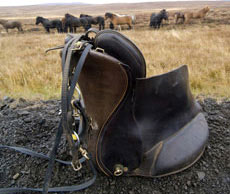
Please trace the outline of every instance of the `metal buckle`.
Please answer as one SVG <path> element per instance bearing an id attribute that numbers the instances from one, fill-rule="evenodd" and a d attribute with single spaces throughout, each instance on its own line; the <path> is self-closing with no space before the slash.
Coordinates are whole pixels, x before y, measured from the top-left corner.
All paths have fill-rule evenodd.
<path id="1" fill-rule="evenodd" d="M 85 43 L 86 42 L 83 42 L 79 41 L 75 43 L 75 48 L 71 50 L 74 51 L 81 50 L 83 46 Z"/>
<path id="2" fill-rule="evenodd" d="M 98 47 L 94 50 L 101 53 L 103 53 L 105 52 L 104 49 Z"/>
<path id="3" fill-rule="evenodd" d="M 80 139 L 78 135 L 74 130 L 72 136 L 73 139 L 77 144 L 78 147 L 80 144 Z"/>
<path id="4" fill-rule="evenodd" d="M 88 161 L 90 159 L 88 155 L 88 154 L 87 150 L 82 148 L 81 146 L 79 149 L 80 153 L 81 151 L 82 156 L 86 158 Z"/>
<path id="5" fill-rule="evenodd" d="M 71 161 L 71 166 L 73 167 L 74 171 L 78 171 L 82 168 L 82 164 L 78 161 L 78 163 L 76 167 Z"/>

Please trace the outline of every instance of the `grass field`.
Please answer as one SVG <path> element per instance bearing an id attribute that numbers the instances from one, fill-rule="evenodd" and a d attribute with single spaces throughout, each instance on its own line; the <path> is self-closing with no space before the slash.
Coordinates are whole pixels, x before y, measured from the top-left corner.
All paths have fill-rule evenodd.
<path id="1" fill-rule="evenodd" d="M 192 20 L 192 24 L 186 25 L 176 25 L 171 21 L 159 30 L 149 29 L 148 24 L 151 12 L 148 6 L 140 13 L 140 7 L 135 11 L 132 4 L 126 6 L 126 13 L 130 8 L 130 12 L 136 13 L 137 19 L 137 23 L 133 30 L 122 30 L 122 33 L 132 40 L 141 50 L 146 60 L 147 66 L 147 75 L 152 76 L 167 72 L 183 64 L 187 64 L 189 68 L 190 78 L 190 83 L 192 91 L 195 95 L 201 95 L 220 97 L 230 97 L 230 18 L 230 3 L 226 3 L 219 7 L 213 5 L 209 14 L 205 20 L 201 22 Z M 42 27 L 38 27 L 40 31 L 34 32 L 29 31 L 33 26 L 34 20 L 30 14 L 24 15 L 18 11 L 17 17 L 23 21 L 25 32 L 20 34 L 13 30 L 7 35 L 1 27 L 0 42 L 0 97 L 9 96 L 17 98 L 21 97 L 29 99 L 43 99 L 60 98 L 61 70 L 59 51 L 54 51 L 47 54 L 44 51 L 48 48 L 63 44 L 65 34 L 58 34 L 56 33 L 46 34 Z M 194 4 L 193 9 L 197 10 L 203 7 L 198 4 Z M 185 5 L 179 9 L 188 9 Z M 57 16 L 55 10 L 52 16 Z M 157 6 L 156 9 L 160 9 L 160 5 Z M 173 12 L 177 9 L 172 7 Z M 13 15 L 8 15 L 9 19 Z"/>

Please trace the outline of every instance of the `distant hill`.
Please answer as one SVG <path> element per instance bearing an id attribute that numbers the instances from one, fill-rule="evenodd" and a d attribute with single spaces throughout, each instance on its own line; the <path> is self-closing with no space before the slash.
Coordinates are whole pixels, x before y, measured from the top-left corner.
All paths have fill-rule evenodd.
<path id="1" fill-rule="evenodd" d="M 61 2 L 57 3 L 53 3 L 39 4 L 40 5 L 90 5 L 88 3 L 80 2 L 66 2 L 68 3 L 64 2 Z"/>

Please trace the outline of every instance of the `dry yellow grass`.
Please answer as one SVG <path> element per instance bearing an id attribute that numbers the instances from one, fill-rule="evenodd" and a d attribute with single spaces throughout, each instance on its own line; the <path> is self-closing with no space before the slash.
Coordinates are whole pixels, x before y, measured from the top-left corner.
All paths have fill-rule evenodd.
<path id="1" fill-rule="evenodd" d="M 62 44 L 64 39 L 64 35 L 52 34 L 51 35 L 45 34 L 21 34 L 23 35 L 7 36 L 0 39 L 0 48 L 2 52 L 0 54 L 0 96 L 7 95 L 16 97 L 33 98 L 51 98 L 59 96 L 60 90 L 61 74 L 60 61 L 60 57 L 56 51 L 52 53 L 45 54 L 45 50 L 58 44 Z"/>
<path id="2" fill-rule="evenodd" d="M 137 19 L 137 23 L 134 30 L 128 31 L 122 31 L 122 33 L 135 42 L 142 52 L 146 60 L 147 66 L 147 75 L 152 76 L 167 72 L 183 64 L 187 64 L 189 68 L 191 91 L 196 95 L 201 94 L 218 97 L 230 97 L 230 92 L 229 88 L 230 84 L 230 28 L 228 16 L 230 14 L 229 3 L 224 7 L 219 7 L 211 10 L 206 19 L 207 20 L 201 24 L 195 20 L 192 25 L 177 25 L 171 24 L 159 30 L 149 29 L 148 25 L 151 12 L 151 8 L 149 4 L 142 4 L 143 8 L 139 7 L 135 10 L 135 4 L 130 4 L 125 8 L 126 12 L 136 13 Z M 29 99 L 34 99 L 38 98 L 47 99 L 60 97 L 61 73 L 61 60 L 59 56 L 59 51 L 55 51 L 45 54 L 45 49 L 63 44 L 65 36 L 65 34 L 45 34 L 44 29 L 40 26 L 34 26 L 34 18 L 29 17 L 34 13 L 28 11 L 28 15 L 24 15 L 18 10 L 16 18 L 26 18 L 20 21 L 24 23 L 25 34 L 19 34 L 14 30 L 9 34 L 0 33 L 0 98 L 4 96 L 21 97 Z M 52 18 L 60 8 L 56 8 L 51 12 L 48 11 L 44 12 Z M 102 11 L 103 7 L 98 7 L 97 13 L 103 15 Z M 193 9 L 200 9 L 200 5 L 194 3 Z M 153 8 L 160 9 L 163 4 L 151 4 L 152 5 L 159 5 Z M 36 27 L 40 31 L 32 33 L 31 29 Z M 191 4 L 180 5 L 180 9 Z M 89 13 L 94 6 L 87 8 Z M 68 7 L 63 7 L 63 14 Z M 117 9 L 122 5 L 118 5 L 113 9 Z M 4 15 L 12 18 L 12 14 Z M 165 4 L 170 8 L 169 4 Z M 175 9 L 175 5 L 171 9 Z M 3 28 L 0 29 L 3 33 Z M 35 9 L 40 7 L 33 7 Z"/>
<path id="3" fill-rule="evenodd" d="M 184 29 L 167 30 L 163 29 L 157 31 L 149 30 L 141 30 L 123 31 L 124 34 L 137 44 L 146 59 L 148 76 L 151 76 L 167 72 L 183 64 L 189 65 L 190 82 L 193 93 L 208 95 L 219 97 L 230 97 L 230 92 L 229 88 L 230 84 L 230 35 L 229 37 L 230 26 L 223 25 L 213 28 L 198 26 L 188 27 Z M 8 95 L 13 97 L 36 98 L 41 98 L 45 99 L 52 98 L 60 98 L 61 71 L 60 60 L 58 51 L 54 51 L 47 54 L 43 53 L 46 49 L 63 43 L 65 35 L 53 34 L 21 34 L 2 37 L 0 40 L 0 70 L 0 96 Z"/>
<path id="4" fill-rule="evenodd" d="M 190 82 L 192 89 L 195 94 L 201 94 L 223 97 L 230 97 L 230 92 L 229 88 L 230 84 L 230 35 L 229 37 L 230 26 L 220 26 L 213 28 L 199 26 L 193 27 L 195 26 L 184 29 L 179 29 L 167 31 L 162 30 L 158 31 L 138 31 L 133 34 L 130 32 L 125 33 L 139 46 L 145 57 L 148 66 L 147 70 L 148 76 L 164 73 L 183 64 L 187 64 L 189 66 L 190 78 Z"/>

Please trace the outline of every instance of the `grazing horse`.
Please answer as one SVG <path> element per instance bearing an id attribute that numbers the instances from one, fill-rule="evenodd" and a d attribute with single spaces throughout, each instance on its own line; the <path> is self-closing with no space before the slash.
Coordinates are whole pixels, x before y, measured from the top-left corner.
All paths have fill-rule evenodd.
<path id="1" fill-rule="evenodd" d="M 156 29 L 156 28 L 160 28 L 161 24 L 163 19 L 168 20 L 168 15 L 165 9 L 164 9 L 160 11 L 161 12 L 157 14 L 153 13 L 150 18 L 150 27 L 152 27 Z"/>
<path id="2" fill-rule="evenodd" d="M 108 18 L 113 25 L 115 29 L 116 28 L 117 28 L 118 25 L 122 25 L 127 24 L 129 27 L 130 30 L 132 27 L 132 16 L 127 15 L 123 15 L 108 13 L 109 12 L 105 13 L 105 20 L 108 20 Z"/>
<path id="3" fill-rule="evenodd" d="M 47 32 L 50 33 L 50 28 L 56 28 L 58 33 L 64 32 L 63 31 L 62 26 L 62 22 L 58 19 L 53 20 L 49 20 L 40 16 L 39 15 L 36 19 L 36 23 L 35 24 L 37 25 L 41 23 Z"/>
<path id="4" fill-rule="evenodd" d="M 98 23 L 99 27 L 99 30 L 103 30 L 105 27 L 104 17 L 100 16 L 93 17 L 93 16 L 88 15 L 84 14 L 80 14 L 80 18 L 86 18 L 88 22 L 88 29 L 89 27 L 90 29 L 92 24 L 97 25 Z"/>
<path id="5" fill-rule="evenodd" d="M 76 33 L 76 29 L 77 27 L 81 27 L 82 26 L 85 30 L 86 32 L 88 27 L 88 23 L 87 19 L 83 18 L 78 18 L 68 13 L 66 14 L 65 15 L 65 19 L 62 19 L 64 27 L 64 32 L 68 32 L 68 28 L 69 28 L 69 32 L 71 32 L 72 34 L 72 32 Z"/>
<path id="6" fill-rule="evenodd" d="M 8 29 L 10 29 L 17 28 L 19 32 L 22 32 L 23 31 L 21 22 L 17 21 L 11 21 L 0 19 L 0 24 L 3 26 L 7 33 L 8 33 Z"/>
<path id="7" fill-rule="evenodd" d="M 209 11 L 210 9 L 208 6 L 204 8 L 197 12 L 185 12 L 184 15 L 185 19 L 185 23 L 187 23 L 191 20 L 189 19 L 204 19 L 204 18 Z"/>
<path id="8" fill-rule="evenodd" d="M 184 13 L 180 12 L 177 12 L 174 14 L 175 24 L 178 24 L 178 22 L 181 18 L 181 22 L 184 23 L 185 22 L 185 18 Z"/>

